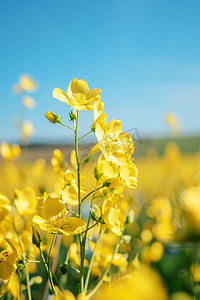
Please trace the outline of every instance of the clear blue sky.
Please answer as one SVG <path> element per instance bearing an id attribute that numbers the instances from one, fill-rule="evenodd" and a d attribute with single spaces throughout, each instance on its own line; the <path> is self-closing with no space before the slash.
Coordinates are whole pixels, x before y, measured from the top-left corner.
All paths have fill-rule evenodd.
<path id="1" fill-rule="evenodd" d="M 1 109 L 0 140 L 18 141 L 17 130 L 12 126 L 13 119 L 22 116 L 31 119 L 34 125 L 36 133 L 32 141 L 64 141 L 70 138 L 70 133 L 61 127 L 51 124 L 45 119 L 44 115 L 47 110 L 61 113 L 67 123 L 68 106 L 51 97 L 54 87 L 59 87 L 66 90 L 69 83 L 74 77 L 85 79 L 91 88 L 102 88 L 102 99 L 105 103 L 105 111 L 110 119 L 115 118 L 123 120 L 123 130 L 137 127 L 142 136 L 151 135 L 168 135 L 168 129 L 163 120 L 163 115 L 167 112 L 174 112 L 182 122 L 182 133 L 188 134 L 199 133 L 200 127 L 200 0 L 195 0 L 128 0 L 63 0 L 21 1 L 0 0 L 1 44 L 0 48 L 1 68 Z M 27 72 L 40 82 L 39 90 L 32 95 L 38 104 L 33 111 L 26 112 L 22 107 L 21 98 L 12 94 L 12 86 L 18 79 L 21 74 Z M 87 132 L 87 127 L 92 121 L 93 113 L 83 112 L 81 116 L 81 126 L 80 133 Z"/>

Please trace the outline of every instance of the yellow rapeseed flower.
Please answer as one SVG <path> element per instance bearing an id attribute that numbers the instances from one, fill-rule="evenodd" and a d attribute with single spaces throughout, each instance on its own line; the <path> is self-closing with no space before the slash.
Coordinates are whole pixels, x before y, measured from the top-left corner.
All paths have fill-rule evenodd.
<path id="1" fill-rule="evenodd" d="M 118 120 L 113 119 L 112 121 L 107 124 L 106 123 L 105 121 L 99 121 L 96 126 L 95 131 L 96 136 L 99 143 L 99 147 L 107 161 L 111 161 L 115 164 L 119 166 L 128 165 L 130 162 L 130 156 L 129 152 L 131 151 L 132 152 L 133 147 L 133 143 L 132 138 L 128 133 L 124 132 L 122 132 L 122 122 Z"/>
<path id="2" fill-rule="evenodd" d="M 119 236 L 123 233 L 122 232 L 124 226 L 121 220 L 120 215 L 120 209 L 113 203 L 113 199 L 109 200 L 111 199 L 108 198 L 104 200 L 102 207 L 102 211 L 103 219 L 109 229 L 114 233 Z"/>
<path id="3" fill-rule="evenodd" d="M 4 250 L 0 252 L 0 279 L 5 280 L 5 285 L 2 286 L 0 292 L 0 297 L 7 292 L 8 289 L 17 267 L 16 263 L 18 256 L 17 250 L 14 245 L 9 239 L 5 238 L 5 240 L 7 244 L 8 247 Z"/>
<path id="4" fill-rule="evenodd" d="M 86 110 L 91 111 L 94 107 L 94 102 L 100 99 L 100 95 L 99 95 L 101 91 L 100 89 L 94 89 L 90 90 L 86 81 L 82 79 L 78 80 L 74 78 L 69 85 L 66 93 L 60 89 L 56 87 L 53 91 L 53 97 L 59 100 L 68 104 L 77 110 Z"/>
<path id="5" fill-rule="evenodd" d="M 86 230 L 86 224 L 84 220 L 78 218 L 72 217 L 70 217 L 66 218 L 66 212 L 67 212 L 65 204 L 57 198 L 48 197 L 44 203 L 42 210 L 43 217 L 36 215 L 33 218 L 33 222 L 38 225 L 41 229 L 49 232 L 52 233 L 62 234 L 68 236 L 75 235 L 80 233 Z"/>

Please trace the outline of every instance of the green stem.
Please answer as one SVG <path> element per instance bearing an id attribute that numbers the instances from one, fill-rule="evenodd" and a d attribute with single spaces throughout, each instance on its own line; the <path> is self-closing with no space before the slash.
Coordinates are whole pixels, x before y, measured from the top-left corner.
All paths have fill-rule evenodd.
<path id="1" fill-rule="evenodd" d="M 53 246 L 54 243 L 56 239 L 56 233 L 54 233 L 53 236 L 52 241 L 50 247 L 48 256 L 47 261 L 49 267 L 50 269 L 50 259 L 51 253 Z"/>
<path id="2" fill-rule="evenodd" d="M 100 221 L 99 221 L 95 223 L 89 227 L 84 231 L 80 234 L 86 233 L 91 229 L 97 225 L 97 223 L 98 225 Z"/>
<path id="3" fill-rule="evenodd" d="M 60 121 L 61 122 L 57 122 L 60 124 L 69 129 L 73 130 L 75 129 L 71 127 L 66 125 Z"/>
<path id="4" fill-rule="evenodd" d="M 88 197 L 93 193 L 95 193 L 102 188 L 105 187 L 104 185 L 92 191 L 85 196 L 81 201 L 81 203 Z"/>
<path id="5" fill-rule="evenodd" d="M 95 246 L 93 252 L 90 262 L 89 267 L 87 274 L 86 280 L 85 282 L 84 295 L 87 291 L 87 289 L 90 277 L 91 272 L 94 259 L 95 255 L 95 252 L 97 247 L 98 241 L 100 237 L 102 232 L 100 231 L 98 236 L 96 240 Z"/>
<path id="6" fill-rule="evenodd" d="M 80 165 L 79 161 L 78 146 L 78 141 L 77 137 L 78 129 L 78 125 L 79 111 L 77 111 L 77 119 L 75 120 L 74 121 L 75 140 L 75 150 L 77 166 L 77 175 L 78 179 L 77 177 L 78 183 L 78 215 L 80 219 L 81 217 L 81 207 L 80 190 Z"/>
<path id="7" fill-rule="evenodd" d="M 72 210 L 67 207 L 67 204 L 66 207 L 67 209 L 72 215 L 73 216 L 79 217 L 78 214 L 77 214 Z"/>
<path id="8" fill-rule="evenodd" d="M 77 139 L 78 141 L 89 135 L 91 132 L 92 134 L 92 130 L 90 131 L 81 137 Z"/>
<path id="9" fill-rule="evenodd" d="M 95 196 L 96 192 L 94 192 L 90 203 L 90 212 L 88 217 L 87 228 L 86 230 L 89 228 L 89 226 L 91 218 L 91 209 L 93 205 L 93 203 Z M 87 235 L 87 231 L 86 231 L 86 235 Z M 98 188 L 94 189 L 97 190 L 97 189 Z M 85 238 L 86 240 L 86 237 Z"/>
<path id="10" fill-rule="evenodd" d="M 42 261 L 27 261 L 24 263 L 40 263 L 44 264 L 44 262 Z M 47 263 L 46 262 L 46 264 L 47 264 Z"/>
<path id="11" fill-rule="evenodd" d="M 27 286 L 28 300 L 32 300 L 31 293 L 30 283 L 29 276 L 28 266 L 25 264 L 26 278 Z"/>
<path id="12" fill-rule="evenodd" d="M 53 292 L 54 295 L 55 293 L 54 286 L 51 274 L 51 272 L 49 272 L 48 264 L 45 259 L 43 253 L 41 252 L 41 248 L 40 250 L 40 254 L 45 266 L 48 276 L 51 288 Z"/>
<path id="13" fill-rule="evenodd" d="M 92 155 L 90 153 L 88 156 L 83 159 L 80 163 L 80 165 L 84 162 L 88 160 Z"/>
<path id="14" fill-rule="evenodd" d="M 83 236 L 82 242 L 82 246 L 83 258 L 83 262 L 84 264 L 85 249 L 86 242 L 87 236 L 87 234 L 89 227 L 91 216 L 91 212 L 89 212 L 88 220 L 87 222 L 87 226 L 84 237 Z M 94 191 L 90 205 L 90 211 L 92 207 L 93 205 L 93 203 L 95 196 L 96 191 L 95 193 Z"/>
<path id="15" fill-rule="evenodd" d="M 77 166 L 77 172 L 78 190 L 78 217 L 81 218 L 81 203 L 80 184 L 80 166 L 78 150 L 78 140 L 77 136 L 78 132 L 78 127 L 79 111 L 77 111 L 77 116 L 75 120 L 74 121 L 74 128 L 75 150 Z M 80 266 L 80 292 L 84 291 L 83 290 L 84 282 L 84 250 L 82 242 L 82 238 L 81 234 L 79 234 L 80 250 L 80 255 L 81 259 Z"/>

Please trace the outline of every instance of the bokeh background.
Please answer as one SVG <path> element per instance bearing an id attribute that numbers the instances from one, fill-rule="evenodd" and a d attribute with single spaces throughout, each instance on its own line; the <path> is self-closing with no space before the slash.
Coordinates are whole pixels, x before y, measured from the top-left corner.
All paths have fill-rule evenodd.
<path id="1" fill-rule="evenodd" d="M 74 77 L 86 79 L 90 88 L 101 88 L 106 112 L 110 120 L 114 117 L 123 120 L 123 131 L 137 129 L 142 139 L 160 137 L 166 137 L 170 135 L 169 127 L 164 120 L 166 112 L 174 114 L 181 124 L 179 134 L 184 137 L 190 135 L 195 136 L 199 134 L 200 126 L 199 118 L 200 108 L 200 37 L 199 33 L 200 23 L 199 13 L 200 9 L 200 2 L 196 0 L 154 0 L 142 1 L 126 0 L 104 0 L 98 1 L 90 0 L 24 1 L 0 1 L 1 42 L 0 52 L 1 62 L 1 108 L 0 141 L 18 142 L 19 138 L 17 128 L 13 125 L 17 119 L 31 120 L 35 129 L 35 134 L 30 138 L 30 143 L 63 143 L 70 142 L 72 137 L 69 131 L 49 123 L 44 116 L 47 110 L 61 114 L 66 123 L 69 119 L 68 115 L 69 107 L 53 98 L 52 91 L 56 87 L 66 90 L 69 83 Z M 38 82 L 38 89 L 31 96 L 36 100 L 36 107 L 32 110 L 26 110 L 22 105 L 20 96 L 13 93 L 13 85 L 19 80 L 20 74 L 29 73 Z M 80 114 L 82 125 L 79 133 L 85 133 L 92 122 L 91 114 L 84 112 Z"/>

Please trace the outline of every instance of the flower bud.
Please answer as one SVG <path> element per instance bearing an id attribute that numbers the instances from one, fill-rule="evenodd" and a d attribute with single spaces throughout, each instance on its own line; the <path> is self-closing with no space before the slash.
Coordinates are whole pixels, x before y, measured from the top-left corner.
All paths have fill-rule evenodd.
<path id="1" fill-rule="evenodd" d="M 134 213 L 132 209 L 128 214 L 127 218 L 126 219 L 126 224 L 129 224 L 134 222 Z"/>
<path id="2" fill-rule="evenodd" d="M 45 116 L 50 122 L 54 124 L 62 122 L 60 120 L 60 115 L 57 115 L 52 112 L 48 111 L 47 111 L 45 115 Z"/>
<path id="3" fill-rule="evenodd" d="M 77 120 L 77 111 L 73 109 L 70 109 L 69 115 L 70 117 L 70 121 L 74 121 Z"/>
<path id="4" fill-rule="evenodd" d="M 32 242 L 35 246 L 36 244 L 36 247 L 40 249 L 40 246 L 41 240 L 40 236 L 38 232 L 35 228 L 36 227 L 32 226 Z"/>
<path id="5" fill-rule="evenodd" d="M 129 244 L 132 238 L 130 235 L 123 235 L 121 238 L 121 239 L 125 244 Z"/>
<path id="6" fill-rule="evenodd" d="M 99 222 L 102 218 L 101 208 L 99 207 L 100 206 L 94 205 L 95 209 L 93 208 L 90 209 L 91 216 L 94 221 Z"/>

